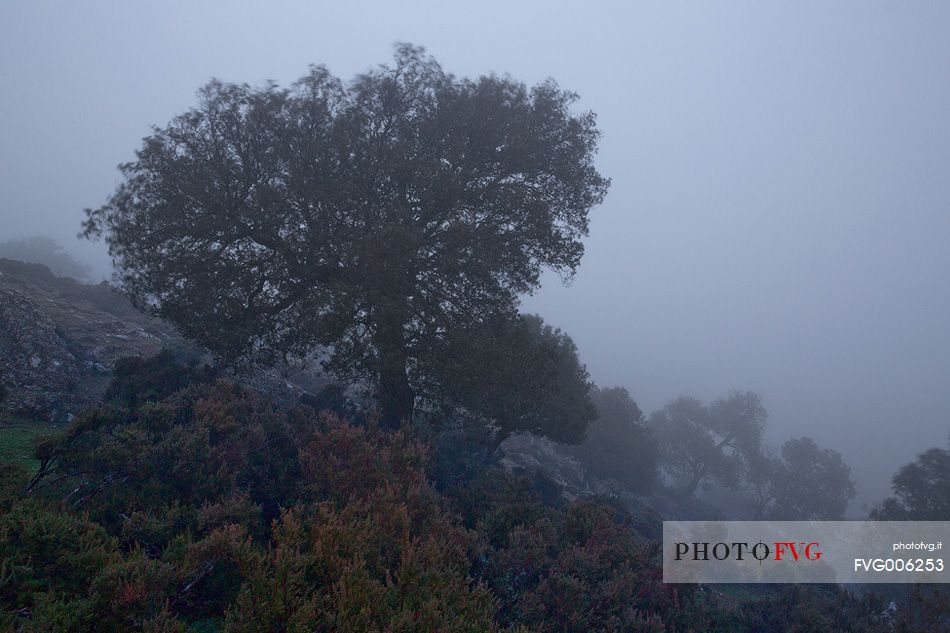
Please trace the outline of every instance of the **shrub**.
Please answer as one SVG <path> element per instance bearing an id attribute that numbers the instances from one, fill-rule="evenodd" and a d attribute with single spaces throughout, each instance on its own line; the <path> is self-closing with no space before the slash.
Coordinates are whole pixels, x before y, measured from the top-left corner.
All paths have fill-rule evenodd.
<path id="1" fill-rule="evenodd" d="M 209 366 L 185 365 L 179 364 L 171 350 L 164 349 L 158 354 L 149 358 L 144 358 L 133 356 L 121 358 L 114 364 L 112 380 L 104 395 L 104 399 L 129 407 L 134 407 L 144 402 L 161 400 L 191 384 L 207 382 L 213 378 L 214 370 Z"/>

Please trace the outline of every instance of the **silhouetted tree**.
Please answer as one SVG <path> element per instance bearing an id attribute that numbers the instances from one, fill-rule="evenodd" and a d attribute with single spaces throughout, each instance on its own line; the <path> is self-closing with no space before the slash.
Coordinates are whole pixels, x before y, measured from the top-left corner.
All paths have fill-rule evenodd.
<path id="1" fill-rule="evenodd" d="M 584 441 L 579 446 L 568 449 L 569 453 L 580 459 L 590 473 L 599 478 L 616 480 L 630 489 L 642 492 L 649 492 L 656 480 L 658 449 L 652 430 L 647 427 L 641 410 L 625 388 L 620 387 L 596 388 L 591 393 L 598 417 L 589 425 Z"/>
<path id="2" fill-rule="evenodd" d="M 717 400 L 707 407 L 693 397 L 681 397 L 651 416 L 651 424 L 660 443 L 663 468 L 684 496 L 692 495 L 703 481 L 717 482 L 727 488 L 738 488 L 743 472 L 748 469 L 750 460 L 760 454 L 762 433 L 768 415 L 757 394 L 750 392 L 734 392 L 724 399 Z"/>
<path id="3" fill-rule="evenodd" d="M 840 453 L 831 449 L 821 449 L 812 438 L 788 439 L 781 447 L 781 457 L 771 461 L 772 504 L 767 513 L 768 518 L 779 520 L 838 520 L 843 518 L 849 502 L 856 495 L 855 484 L 851 477 L 850 467 L 845 463 Z"/>
<path id="4" fill-rule="evenodd" d="M 24 262 L 42 264 L 49 268 L 55 275 L 69 277 L 81 281 L 88 281 L 91 273 L 91 267 L 77 260 L 53 239 L 45 236 L 30 236 L 7 241 L 0 243 L 0 257 Z"/>
<path id="5" fill-rule="evenodd" d="M 577 96 L 548 81 L 532 87 L 496 75 L 464 80 L 445 73 L 422 49 L 401 44 L 392 67 L 383 66 L 345 83 L 318 66 L 289 89 L 212 82 L 200 91 L 200 105 L 147 136 L 134 161 L 121 166 L 125 179 L 104 207 L 86 212 L 85 235 L 106 237 L 123 286 L 140 306 L 148 307 L 224 357 L 271 362 L 285 355 L 303 356 L 319 345 L 328 348 L 327 370 L 373 384 L 386 423 L 393 426 L 412 415 L 417 398 L 425 398 L 431 377 L 419 374 L 448 331 L 472 327 L 500 314 L 513 316 L 519 295 L 537 288 L 544 267 L 569 277 L 580 263 L 590 208 L 602 200 L 609 184 L 592 165 L 599 134 L 593 114 L 569 111 Z"/>
<path id="6" fill-rule="evenodd" d="M 902 467 L 892 478 L 892 489 L 895 495 L 885 500 L 882 505 L 871 512 L 871 518 L 879 520 L 899 520 L 944 521 L 950 518 L 950 451 L 935 447 L 919 455 L 915 461 Z"/>

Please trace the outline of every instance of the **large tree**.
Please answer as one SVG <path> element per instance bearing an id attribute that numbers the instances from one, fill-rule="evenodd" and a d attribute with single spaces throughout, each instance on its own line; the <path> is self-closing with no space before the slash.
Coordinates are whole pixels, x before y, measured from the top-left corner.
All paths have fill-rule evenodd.
<path id="1" fill-rule="evenodd" d="M 103 208 L 87 211 L 86 235 L 105 235 L 123 286 L 140 306 L 149 308 L 225 358 L 246 358 L 268 362 L 325 348 L 327 370 L 373 385 L 386 423 L 394 425 L 411 416 L 417 399 L 427 397 L 425 368 L 451 331 L 472 328 L 500 315 L 514 317 L 519 295 L 536 289 L 545 267 L 570 278 L 581 260 L 589 210 L 603 199 L 609 183 L 592 164 L 599 134 L 593 113 L 572 113 L 575 96 L 549 80 L 530 88 L 507 77 L 457 78 L 444 72 L 421 48 L 400 45 L 393 66 L 382 66 L 345 83 L 318 66 L 286 90 L 272 84 L 259 88 L 213 81 L 201 90 L 199 105 L 146 137 L 134 160 L 120 167 L 125 178 Z"/>

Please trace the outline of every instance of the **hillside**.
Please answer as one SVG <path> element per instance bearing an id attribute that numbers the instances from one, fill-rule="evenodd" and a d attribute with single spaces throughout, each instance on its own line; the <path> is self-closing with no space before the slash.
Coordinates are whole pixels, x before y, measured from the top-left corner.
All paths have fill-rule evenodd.
<path id="1" fill-rule="evenodd" d="M 0 432 L 0 626 L 14 631 L 255 631 L 259 630 L 392 631 L 684 632 L 697 631 L 933 631 L 946 605 L 942 595 L 915 594 L 889 615 L 879 595 L 858 596 L 832 587 L 731 588 L 664 585 L 658 558 L 661 516 L 701 516 L 713 510 L 698 503 L 691 507 L 660 492 L 640 495 L 594 477 L 560 445 L 528 435 L 512 437 L 490 456 L 449 425 L 384 432 L 344 398 L 315 394 L 326 381 L 313 372 L 270 371 L 220 378 L 221 372 L 174 360 L 200 355 L 164 323 L 141 314 L 107 284 L 89 285 L 56 276 L 42 266 L 0 259 L 0 361 L 8 396 Z"/>
<path id="2" fill-rule="evenodd" d="M 894 630 L 879 597 L 857 597 L 834 587 L 777 587 L 750 591 L 663 584 L 656 542 L 638 534 L 638 518 L 607 498 L 577 498 L 570 502 L 553 494 L 550 480 L 529 473 L 513 474 L 487 463 L 460 479 L 440 477 L 441 450 L 415 429 L 386 432 L 373 423 L 351 424 L 337 412 L 304 406 L 283 408 L 252 390 L 171 366 L 164 360 L 120 365 L 107 402 L 79 414 L 65 433 L 38 445 L 38 470 L 0 466 L 0 555 L 6 571 L 0 589 L 0 626 L 12 631 L 252 632 L 257 631 L 399 632 L 648 633 L 807 631 L 887 633 Z M 926 625 L 898 630 L 933 632 Z"/>
<path id="3" fill-rule="evenodd" d="M 173 327 L 136 309 L 126 298 L 108 283 L 86 284 L 67 277 L 55 276 L 46 266 L 0 258 L 0 382 L 6 387 L 7 398 L 0 406 L 0 417 L 9 416 L 56 424 L 66 422 L 83 408 L 99 401 L 111 379 L 115 363 L 123 357 L 149 357 L 168 349 L 180 361 L 211 360 L 206 352 L 182 338 Z M 232 379 L 262 391 L 280 401 L 294 401 L 304 393 L 318 391 L 328 383 L 315 366 L 299 367 L 280 366 L 266 371 L 246 371 L 231 375 Z"/>

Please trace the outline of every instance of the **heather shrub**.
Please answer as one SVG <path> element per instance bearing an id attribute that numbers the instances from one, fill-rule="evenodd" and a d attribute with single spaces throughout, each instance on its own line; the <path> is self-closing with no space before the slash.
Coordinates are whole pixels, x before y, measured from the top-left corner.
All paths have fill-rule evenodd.
<path id="1" fill-rule="evenodd" d="M 330 409 L 280 409 L 255 392 L 224 382 L 199 382 L 153 399 L 114 401 L 80 414 L 65 434 L 37 446 L 38 471 L 31 478 L 21 469 L 0 470 L 0 628 L 13 631 L 148 631 L 157 633 L 270 631 L 395 632 L 632 632 L 875 631 L 887 624 L 915 633 L 946 623 L 946 597 L 934 592 L 906 599 L 920 615 L 905 609 L 887 621 L 882 604 L 838 590 L 770 589 L 751 591 L 742 601 L 689 585 L 663 585 L 657 544 L 638 535 L 636 519 L 616 503 L 598 499 L 566 500 L 548 479 L 508 473 L 480 457 L 476 466 L 434 485 L 447 457 L 414 430 L 382 431 L 369 420 L 355 426 Z"/>

